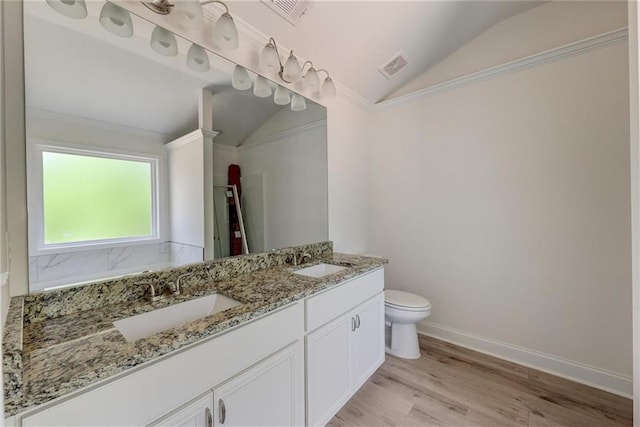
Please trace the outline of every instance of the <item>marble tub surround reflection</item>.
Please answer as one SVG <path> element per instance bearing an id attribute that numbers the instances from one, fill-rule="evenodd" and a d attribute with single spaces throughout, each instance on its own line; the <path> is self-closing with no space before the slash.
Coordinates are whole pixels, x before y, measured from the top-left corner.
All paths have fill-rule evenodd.
<path id="1" fill-rule="evenodd" d="M 87 285 L 94 288 L 81 293 L 82 287 L 12 299 L 4 337 L 5 416 L 10 416 L 118 374 L 216 334 L 220 332 L 323 290 L 347 279 L 381 266 L 386 260 L 375 258 L 336 254 L 331 251 L 331 242 L 321 244 L 293 248 L 261 254 L 255 254 L 191 266 L 164 272 L 145 274 L 145 278 L 175 277 L 189 271 L 195 275 L 183 280 L 183 295 L 149 303 L 138 290 L 127 292 L 125 281 Z M 243 303 L 238 306 L 128 344 L 113 325 L 113 321 L 213 293 L 220 293 Z M 322 262 L 341 264 L 349 268 L 336 274 L 318 279 L 291 274 L 297 268 L 287 263 L 297 251 L 314 252 L 313 261 L 304 266 Z M 51 302 L 58 307 L 50 310 L 46 302 Z"/>
<path id="2" fill-rule="evenodd" d="M 96 250 L 80 250 L 48 255 L 29 256 L 29 281 L 31 291 L 40 291 L 44 289 L 74 283 L 103 280 L 107 277 L 114 277 L 138 272 L 142 270 L 156 270 L 173 266 L 200 262 L 204 261 L 204 248 L 173 242 L 128 245 Z"/>

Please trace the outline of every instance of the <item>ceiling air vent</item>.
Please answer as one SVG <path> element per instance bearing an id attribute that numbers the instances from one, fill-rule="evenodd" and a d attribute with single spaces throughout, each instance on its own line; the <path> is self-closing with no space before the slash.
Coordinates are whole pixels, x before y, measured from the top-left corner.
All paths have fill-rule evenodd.
<path id="1" fill-rule="evenodd" d="M 395 56 L 378 70 L 388 79 L 390 79 L 409 63 L 406 55 L 403 51 L 395 55 Z"/>
<path id="2" fill-rule="evenodd" d="M 294 26 L 297 25 L 312 7 L 312 0 L 262 0 L 263 3 Z"/>

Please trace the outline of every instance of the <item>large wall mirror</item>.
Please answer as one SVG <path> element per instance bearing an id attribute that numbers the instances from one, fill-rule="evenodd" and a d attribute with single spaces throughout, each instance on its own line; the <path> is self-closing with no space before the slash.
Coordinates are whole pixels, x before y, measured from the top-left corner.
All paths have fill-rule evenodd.
<path id="1" fill-rule="evenodd" d="M 328 239 L 326 108 L 308 99 L 294 95 L 264 78 L 256 88 L 254 74 L 236 75 L 236 88 L 231 84 L 236 65 L 124 10 L 108 11 L 115 5 L 101 1 L 87 2 L 87 17 L 74 19 L 57 12 L 44 0 L 24 2 L 25 77 L 29 254 L 29 290 L 33 292 L 246 253 L 321 241 Z"/>

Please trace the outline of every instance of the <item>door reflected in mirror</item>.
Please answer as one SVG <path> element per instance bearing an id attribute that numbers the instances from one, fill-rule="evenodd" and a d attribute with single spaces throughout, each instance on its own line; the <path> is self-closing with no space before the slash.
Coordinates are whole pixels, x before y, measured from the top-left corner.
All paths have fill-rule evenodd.
<path id="1" fill-rule="evenodd" d="M 245 253 L 328 240 L 326 111 L 323 106 L 293 94 L 262 77 L 254 91 L 257 76 L 247 71 L 251 86 L 244 91 L 232 88 L 234 64 L 127 12 L 127 38 L 99 24 L 105 1 L 86 2 L 86 18 L 76 20 L 56 11 L 43 0 L 24 2 L 25 60 L 30 292 L 77 284 Z M 162 54 L 152 47 L 152 34 L 164 49 Z"/>

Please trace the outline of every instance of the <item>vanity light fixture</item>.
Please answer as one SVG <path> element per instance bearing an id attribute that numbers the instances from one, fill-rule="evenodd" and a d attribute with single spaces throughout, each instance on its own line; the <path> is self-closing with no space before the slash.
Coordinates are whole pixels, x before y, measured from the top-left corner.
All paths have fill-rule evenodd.
<path id="1" fill-rule="evenodd" d="M 200 23 L 200 18 L 202 15 L 202 6 L 212 3 L 217 3 L 223 6 L 225 11 L 215 24 L 213 35 L 213 41 L 219 48 L 232 50 L 238 48 L 238 36 L 237 29 L 228 8 L 225 3 L 219 0 L 207 0 L 200 2 L 197 0 L 175 0 L 175 4 L 171 3 L 170 0 L 153 0 L 141 2 L 149 9 L 159 14 L 166 15 L 170 14 L 174 10 L 191 20 Z"/>
<path id="2" fill-rule="evenodd" d="M 232 79 L 232 88 L 239 90 L 246 90 L 250 88 L 252 83 L 249 75 L 246 69 L 240 65 L 236 65 L 233 72 Z"/>
<path id="3" fill-rule="evenodd" d="M 265 98 L 271 96 L 272 92 L 271 88 L 270 83 L 267 79 L 262 76 L 258 75 L 254 83 L 254 88 L 253 92 L 256 97 Z"/>
<path id="4" fill-rule="evenodd" d="M 160 54 L 164 56 L 176 56 L 178 52 L 177 42 L 174 34 L 166 29 L 159 26 L 156 26 L 153 31 L 151 37 L 151 46 L 153 50 Z"/>
<path id="5" fill-rule="evenodd" d="M 84 19 L 87 15 L 87 9 L 86 4 L 84 0 L 46 0 L 46 3 L 52 8 L 61 14 L 70 18 L 79 19 Z"/>
<path id="6" fill-rule="evenodd" d="M 106 2 L 102 7 L 99 19 L 101 26 L 111 33 L 117 36 L 127 38 L 131 37 L 133 34 L 133 23 L 129 12 L 114 3 Z"/>
<path id="7" fill-rule="evenodd" d="M 194 44 L 188 49 L 187 60 L 187 66 L 191 69 L 198 72 L 207 72 L 210 68 L 210 64 L 208 56 L 205 50 L 201 46 Z"/>
<path id="8" fill-rule="evenodd" d="M 306 109 L 306 102 L 304 97 L 299 94 L 295 93 L 294 93 L 291 100 L 291 110 L 297 112 L 302 111 Z"/>
<path id="9" fill-rule="evenodd" d="M 274 103 L 278 105 L 286 105 L 290 103 L 291 99 L 290 93 L 289 93 L 288 89 L 285 88 L 279 85 L 277 85 L 275 90 L 274 97 Z"/>
<path id="10" fill-rule="evenodd" d="M 313 65 L 310 61 L 306 61 L 302 67 L 303 71 L 306 64 L 310 64 L 310 67 L 307 72 L 303 79 L 304 86 L 313 92 L 317 91 L 319 89 L 320 83 L 317 70 L 315 69 Z"/>
<path id="11" fill-rule="evenodd" d="M 306 61 L 301 67 L 296 57 L 292 51 L 283 65 L 280 57 L 275 39 L 271 37 L 260 53 L 259 62 L 259 67 L 262 71 L 273 73 L 277 68 L 280 79 L 287 83 L 295 83 L 303 80 L 303 87 L 313 92 L 319 92 L 320 96 L 328 98 L 333 98 L 336 94 L 335 84 L 326 69 L 317 70 L 311 61 Z M 321 85 L 319 74 L 321 72 L 325 72 L 328 76 Z M 306 74 L 304 72 L 305 66 L 309 64 Z"/>
<path id="12" fill-rule="evenodd" d="M 318 70 L 318 75 L 320 72 L 324 72 L 328 75 L 323 82 L 320 89 L 320 96 L 327 98 L 335 98 L 336 94 L 336 88 L 335 84 L 329 74 L 325 69 L 320 69 L 322 70 Z"/>

